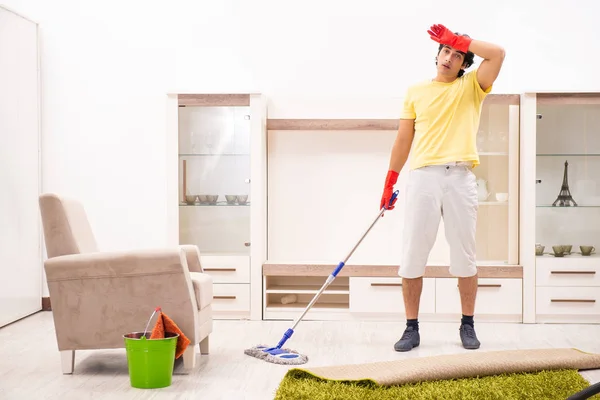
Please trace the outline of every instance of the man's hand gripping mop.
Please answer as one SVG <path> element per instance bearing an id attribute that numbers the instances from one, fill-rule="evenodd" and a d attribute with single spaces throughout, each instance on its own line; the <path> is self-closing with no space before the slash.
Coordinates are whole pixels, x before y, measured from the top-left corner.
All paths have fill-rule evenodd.
<path id="1" fill-rule="evenodd" d="M 290 349 L 282 347 L 288 339 L 292 336 L 297 325 L 319 298 L 323 292 L 335 279 L 347 262 L 351 256 L 376 223 L 383 215 L 387 207 L 382 207 L 377 217 L 371 224 L 343 261 L 341 261 L 332 273 L 328 277 L 323 285 L 299 317 L 294 323 L 292 327 L 287 330 L 278 344 L 274 347 L 269 347 L 265 345 L 260 345 L 244 350 L 244 354 L 277 364 L 296 365 L 303 364 L 308 361 L 308 357 Z M 393 204 L 399 192 L 396 190 L 391 197 L 388 207 Z"/>

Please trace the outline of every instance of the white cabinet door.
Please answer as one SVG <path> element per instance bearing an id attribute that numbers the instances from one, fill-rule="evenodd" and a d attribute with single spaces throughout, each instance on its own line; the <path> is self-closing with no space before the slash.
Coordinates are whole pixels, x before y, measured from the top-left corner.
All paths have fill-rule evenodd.
<path id="1" fill-rule="evenodd" d="M 40 310 L 42 291 L 42 267 L 40 226 L 38 200 L 40 183 L 39 160 L 39 99 L 37 25 L 30 21 L 0 6 L 0 229 L 0 327 Z"/>

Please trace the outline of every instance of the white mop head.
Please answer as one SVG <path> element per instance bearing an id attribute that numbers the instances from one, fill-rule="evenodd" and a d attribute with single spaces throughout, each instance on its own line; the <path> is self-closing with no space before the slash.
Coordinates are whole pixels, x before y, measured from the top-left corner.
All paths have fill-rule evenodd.
<path id="1" fill-rule="evenodd" d="M 263 345 L 259 345 L 254 347 L 244 350 L 245 354 L 271 363 L 289 365 L 300 365 L 308 362 L 308 357 L 300 354 L 293 350 L 289 349 L 277 349 Z"/>

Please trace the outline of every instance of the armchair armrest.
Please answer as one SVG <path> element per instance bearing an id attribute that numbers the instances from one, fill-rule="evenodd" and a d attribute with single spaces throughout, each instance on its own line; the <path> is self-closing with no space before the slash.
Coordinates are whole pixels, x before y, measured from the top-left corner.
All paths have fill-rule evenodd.
<path id="1" fill-rule="evenodd" d="M 56 281 L 91 278 L 127 277 L 166 274 L 183 274 L 183 268 L 188 265 L 181 249 L 163 249 L 139 250 L 119 252 L 99 252 L 67 255 L 51 258 L 45 261 L 44 266 L 46 271 L 48 282 Z"/>
<path id="2" fill-rule="evenodd" d="M 200 260 L 200 255 L 198 247 L 195 245 L 181 245 L 180 248 L 184 250 L 186 256 L 188 267 L 190 272 L 204 272 Z"/>

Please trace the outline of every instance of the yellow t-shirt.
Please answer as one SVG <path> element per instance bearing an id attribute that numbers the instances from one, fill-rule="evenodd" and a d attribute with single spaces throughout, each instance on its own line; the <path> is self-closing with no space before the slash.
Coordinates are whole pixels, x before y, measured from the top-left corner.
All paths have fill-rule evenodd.
<path id="1" fill-rule="evenodd" d="M 410 157 L 410 169 L 414 169 L 429 165 L 444 164 L 449 162 L 462 161 L 472 162 L 474 167 L 479 164 L 479 157 L 476 146 L 476 139 L 483 101 L 492 88 L 483 91 L 476 78 L 476 69 L 449 83 L 433 81 L 427 81 L 411 86 L 407 91 L 400 119 L 415 119 L 415 132 Z"/>

